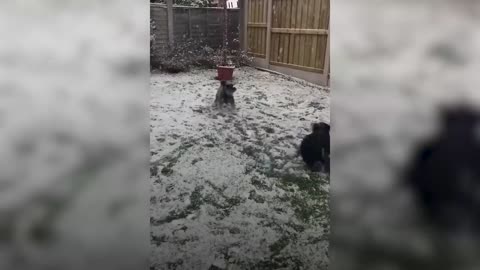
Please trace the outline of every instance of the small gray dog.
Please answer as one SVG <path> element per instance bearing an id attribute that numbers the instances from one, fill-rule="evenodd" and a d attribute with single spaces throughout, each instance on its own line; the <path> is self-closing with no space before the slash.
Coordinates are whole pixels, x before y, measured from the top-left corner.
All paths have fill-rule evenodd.
<path id="1" fill-rule="evenodd" d="M 235 103 L 233 95 L 236 90 L 238 90 L 232 85 L 234 84 L 228 81 L 221 81 L 221 84 L 217 92 L 214 104 L 214 106 L 221 107 L 225 104 L 235 107 Z"/>

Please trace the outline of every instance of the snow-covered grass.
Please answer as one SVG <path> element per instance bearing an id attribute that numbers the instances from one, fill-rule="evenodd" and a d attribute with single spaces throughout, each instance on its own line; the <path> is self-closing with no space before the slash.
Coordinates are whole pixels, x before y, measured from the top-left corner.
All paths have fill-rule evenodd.
<path id="1" fill-rule="evenodd" d="M 151 168 L 151 223 L 152 265 L 159 269 L 227 269 L 326 269 L 328 261 L 329 209 L 328 203 L 329 176 L 308 172 L 297 154 L 298 143 L 309 131 L 311 123 L 317 121 L 330 122 L 329 109 L 329 91 L 316 85 L 250 68 L 242 68 L 235 71 L 236 97 L 236 109 L 216 110 L 212 106 L 219 83 L 214 78 L 215 70 L 197 70 L 180 74 L 151 74 Z"/>

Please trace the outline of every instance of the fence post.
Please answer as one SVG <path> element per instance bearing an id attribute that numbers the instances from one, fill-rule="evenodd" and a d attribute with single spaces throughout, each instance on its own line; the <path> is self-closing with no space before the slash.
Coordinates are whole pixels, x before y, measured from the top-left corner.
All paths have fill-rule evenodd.
<path id="1" fill-rule="evenodd" d="M 166 0 L 167 6 L 168 27 L 168 36 L 169 44 L 172 45 L 174 44 L 174 20 L 173 15 L 174 17 L 173 6 L 173 0 Z"/>
<path id="2" fill-rule="evenodd" d="M 266 36 L 267 34 L 266 47 L 266 60 L 267 68 L 270 68 L 270 58 L 271 42 L 272 14 L 272 7 L 273 5 L 272 0 L 266 0 L 268 1 L 267 10 L 267 30 Z"/>
<path id="3" fill-rule="evenodd" d="M 249 0 L 243 0 L 243 7 L 244 11 L 243 16 L 243 22 L 244 20 L 243 26 L 244 28 L 240 30 L 244 33 L 243 34 L 244 38 L 243 43 L 244 50 L 247 51 L 249 50 L 248 43 L 248 23 L 249 17 L 248 19 L 249 7 Z"/>
<path id="4" fill-rule="evenodd" d="M 188 28 L 189 38 L 192 38 L 192 27 L 191 12 L 191 8 L 189 8 L 188 11 Z"/>
<path id="5" fill-rule="evenodd" d="M 223 52 L 223 65 L 227 65 L 227 52 L 226 52 L 228 45 L 228 15 L 227 4 L 227 0 L 223 0 L 223 22 L 224 26 L 223 33 L 223 42 L 222 46 Z"/>
<path id="6" fill-rule="evenodd" d="M 244 43 L 245 38 L 245 34 L 244 30 L 246 26 L 245 23 L 245 15 L 244 17 L 245 11 L 245 1 L 243 0 L 238 0 L 238 6 L 240 10 L 239 15 L 239 34 L 240 48 L 241 50 L 245 50 Z"/>
<path id="7" fill-rule="evenodd" d="M 204 27 L 205 31 L 205 43 L 206 41 L 209 46 L 210 44 L 209 40 L 208 21 L 209 14 L 208 11 L 209 10 L 207 7 L 205 10 L 205 29 Z"/>
<path id="8" fill-rule="evenodd" d="M 325 54 L 324 73 L 326 78 L 326 83 L 329 88 L 330 86 L 330 31 L 328 31 L 327 41 L 325 53 Z"/>

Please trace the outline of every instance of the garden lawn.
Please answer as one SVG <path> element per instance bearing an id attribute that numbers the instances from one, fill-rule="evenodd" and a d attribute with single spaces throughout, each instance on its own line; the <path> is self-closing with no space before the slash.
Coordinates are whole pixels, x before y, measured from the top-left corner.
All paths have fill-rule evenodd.
<path id="1" fill-rule="evenodd" d="M 310 132 L 311 123 L 318 121 L 330 123 L 329 104 L 329 90 L 303 81 L 250 68 L 235 69 L 236 98 L 236 110 L 212 108 L 219 82 L 214 80 L 215 70 L 194 70 L 188 73 L 172 74 L 152 74 L 151 81 L 150 127 L 151 153 L 151 226 L 152 266 L 156 269 L 327 269 L 328 261 L 329 211 L 329 177 L 322 174 L 311 173 L 305 167 L 297 152 L 301 139 Z"/>

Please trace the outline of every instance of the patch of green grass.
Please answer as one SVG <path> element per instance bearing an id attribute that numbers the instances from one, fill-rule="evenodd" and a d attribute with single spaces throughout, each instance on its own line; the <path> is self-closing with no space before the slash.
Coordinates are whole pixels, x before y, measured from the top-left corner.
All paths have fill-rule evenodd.
<path id="1" fill-rule="evenodd" d="M 229 208 L 231 208 L 235 206 L 237 206 L 244 202 L 245 200 L 239 196 L 233 196 L 235 197 L 226 198 L 226 202 Z"/>
<path id="2" fill-rule="evenodd" d="M 212 194 L 208 195 L 204 197 L 204 202 L 213 206 L 218 210 L 221 211 L 223 217 L 224 217 L 228 216 L 233 208 L 239 205 L 245 201 L 244 199 L 238 196 L 230 197 L 226 197 L 222 195 L 224 202 L 222 202 Z"/>
<path id="3" fill-rule="evenodd" d="M 225 192 L 226 186 L 220 187 L 217 186 L 210 181 L 209 182 L 207 179 L 206 184 L 209 186 L 218 193 L 223 195 L 224 190 Z"/>
<path id="4" fill-rule="evenodd" d="M 271 165 L 272 166 L 261 168 L 259 171 L 267 177 L 270 178 L 278 178 L 282 176 L 277 172 L 275 171 L 273 166 Z"/>
<path id="5" fill-rule="evenodd" d="M 166 156 L 163 158 L 150 164 L 150 173 L 151 177 L 158 175 L 158 167 L 162 164 L 167 164 L 161 169 L 161 174 L 166 175 L 164 176 L 169 176 L 173 174 L 173 167 L 177 164 L 179 160 L 185 153 L 187 151 L 196 144 L 188 140 L 188 142 L 182 142 L 172 155 Z"/>
<path id="6" fill-rule="evenodd" d="M 289 222 L 285 224 L 287 226 L 293 229 L 297 232 L 301 233 L 305 231 L 305 226 L 298 224 L 296 224 L 292 222 Z"/>
<path id="7" fill-rule="evenodd" d="M 151 164 L 150 167 L 150 176 L 151 178 L 157 176 L 158 174 L 158 167 L 154 165 L 156 164 Z"/>
<path id="8" fill-rule="evenodd" d="M 203 202 L 211 205 L 222 212 L 224 217 L 229 215 L 231 210 L 235 207 L 245 202 L 245 199 L 239 196 L 227 197 L 229 196 L 224 195 L 224 190 L 225 192 L 226 187 L 219 187 L 215 185 L 209 181 L 206 181 L 207 185 L 209 185 L 217 194 L 208 194 L 203 197 Z M 214 195 L 218 195 L 222 198 L 219 198 Z"/>
<path id="9" fill-rule="evenodd" d="M 258 203 L 264 203 L 265 201 L 265 199 L 261 196 L 257 194 L 255 190 L 251 190 L 249 194 L 249 199 L 250 199 Z"/>
<path id="10" fill-rule="evenodd" d="M 273 256 L 280 254 L 283 249 L 290 243 L 289 239 L 287 236 L 283 236 L 268 247 L 272 253 L 272 257 Z"/>
<path id="11" fill-rule="evenodd" d="M 281 176 L 280 181 L 280 186 L 284 189 L 288 189 L 291 187 L 296 186 L 299 191 L 308 193 L 310 195 L 318 195 L 324 192 L 320 187 L 321 182 L 319 177 L 317 177 L 310 175 L 310 178 L 289 174 L 283 176 Z"/>
<path id="12" fill-rule="evenodd" d="M 204 158 L 199 157 L 201 158 L 196 158 L 193 160 L 192 160 L 191 164 L 194 165 L 199 162 L 204 160 L 202 159 Z"/>
<path id="13" fill-rule="evenodd" d="M 291 256 L 278 256 L 276 257 L 271 257 L 270 260 L 261 261 L 250 267 L 244 269 L 257 269 L 261 270 L 282 269 L 287 269 L 298 270 L 305 269 L 305 267 L 301 259 Z"/>
<path id="14" fill-rule="evenodd" d="M 152 217 L 150 219 L 150 224 L 154 226 L 159 226 L 164 224 L 169 223 L 175 220 L 187 218 L 186 217 L 191 213 L 185 209 L 182 209 L 177 211 L 174 210 L 169 212 L 168 216 L 166 218 L 162 219 L 156 219 Z"/>
<path id="15" fill-rule="evenodd" d="M 177 269 L 181 266 L 183 265 L 183 260 L 181 259 L 176 260 L 178 261 L 172 262 L 167 262 L 167 269 Z"/>
<path id="16" fill-rule="evenodd" d="M 172 174 L 173 174 L 173 170 L 172 168 L 173 166 L 174 165 L 170 164 L 168 165 L 161 170 L 162 175 L 169 176 Z"/>
<path id="17" fill-rule="evenodd" d="M 157 245 L 155 246 L 160 246 L 161 244 L 166 242 L 166 237 L 165 235 L 159 236 L 151 235 L 151 243 Z"/>
<path id="18" fill-rule="evenodd" d="M 320 188 L 321 183 L 329 180 L 323 179 L 317 175 L 310 175 L 310 178 L 302 176 L 290 175 L 285 175 L 280 178 L 278 186 L 288 192 L 287 194 L 280 199 L 283 201 L 289 201 L 298 219 L 306 223 L 323 223 L 328 220 L 329 210 L 328 204 L 329 194 Z"/>
<path id="19" fill-rule="evenodd" d="M 317 202 L 309 203 L 309 200 L 301 196 L 290 196 L 290 202 L 294 210 L 297 217 L 301 220 L 308 223 L 314 220 L 318 220 L 319 221 L 324 218 L 325 214 L 329 210 L 321 204 Z"/>
<path id="20" fill-rule="evenodd" d="M 251 184 L 256 187 L 262 190 L 268 191 L 272 191 L 272 187 L 269 186 L 258 177 L 257 176 L 253 176 L 251 179 Z"/>
<path id="21" fill-rule="evenodd" d="M 257 157 L 258 150 L 254 147 L 250 145 L 246 145 L 248 146 L 244 146 L 243 148 L 240 152 L 250 157 L 255 158 Z"/>
<path id="22" fill-rule="evenodd" d="M 201 192 L 204 188 L 203 186 L 197 186 L 191 194 L 190 197 L 190 203 L 187 207 L 187 209 L 191 211 L 198 210 L 199 210 L 201 206 L 203 203 L 203 198 Z"/>
<path id="23" fill-rule="evenodd" d="M 276 132 L 275 131 L 273 128 L 269 127 L 264 127 L 265 132 L 270 133 L 268 134 L 272 134 Z"/>
<path id="24" fill-rule="evenodd" d="M 199 210 L 201 206 L 204 202 L 201 192 L 204 188 L 203 186 L 197 186 L 194 190 L 190 195 L 190 202 L 188 206 L 183 209 L 176 210 L 170 211 L 167 217 L 163 219 L 159 220 L 155 219 L 151 216 L 150 222 L 152 225 L 157 226 L 172 222 L 172 221 L 185 218 L 192 213 L 197 210 Z"/>

